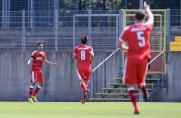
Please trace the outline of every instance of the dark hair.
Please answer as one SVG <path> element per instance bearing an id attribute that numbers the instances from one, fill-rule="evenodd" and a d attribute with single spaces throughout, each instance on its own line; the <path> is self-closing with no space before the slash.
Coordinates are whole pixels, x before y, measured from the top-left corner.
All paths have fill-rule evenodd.
<path id="1" fill-rule="evenodd" d="M 38 42 L 37 44 L 37 48 L 38 47 L 44 43 L 42 43 Z"/>
<path id="2" fill-rule="evenodd" d="M 144 10 L 140 10 L 136 12 L 138 13 L 135 14 L 135 19 L 139 21 L 142 20 L 144 20 L 146 15 Z"/>
<path id="3" fill-rule="evenodd" d="M 86 44 L 87 42 L 88 37 L 86 35 L 82 35 L 84 36 L 81 36 L 81 42 L 82 44 Z"/>

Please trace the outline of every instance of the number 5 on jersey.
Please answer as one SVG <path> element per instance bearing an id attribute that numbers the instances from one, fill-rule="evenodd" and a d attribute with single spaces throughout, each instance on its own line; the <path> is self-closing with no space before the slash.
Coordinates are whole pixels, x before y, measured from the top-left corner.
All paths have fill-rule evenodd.
<path id="1" fill-rule="evenodd" d="M 143 32 L 137 32 L 137 38 L 139 41 L 139 45 L 140 47 L 144 47 L 145 45 L 145 37 L 143 36 Z"/>

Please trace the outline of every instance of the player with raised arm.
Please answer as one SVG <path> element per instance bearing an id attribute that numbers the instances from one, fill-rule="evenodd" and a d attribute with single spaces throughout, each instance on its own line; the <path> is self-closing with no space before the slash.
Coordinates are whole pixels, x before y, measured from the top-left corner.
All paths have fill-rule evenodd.
<path id="1" fill-rule="evenodd" d="M 28 100 L 30 103 L 34 102 L 38 102 L 37 97 L 36 99 L 36 95 L 40 90 L 42 86 L 43 88 L 44 82 L 44 77 L 42 69 L 42 63 L 48 63 L 46 64 L 56 65 L 56 63 L 51 62 L 46 59 L 46 53 L 42 51 L 43 49 L 43 44 L 41 43 L 37 43 L 37 50 L 33 52 L 31 56 L 28 61 L 28 65 L 31 65 L 32 66 L 31 71 L 31 78 L 29 92 Z M 35 90 L 34 89 L 34 88 L 37 83 L 37 86 Z"/>
<path id="2" fill-rule="evenodd" d="M 88 97 L 88 93 L 89 91 L 88 87 L 88 83 L 90 79 L 90 76 L 92 72 L 92 67 L 91 67 L 94 56 L 93 49 L 92 47 L 87 45 L 87 43 L 88 37 L 84 35 L 84 36 L 81 37 L 81 44 L 80 44 L 74 48 L 74 51 L 73 56 L 75 60 L 76 58 L 77 62 L 77 70 L 78 76 L 80 80 L 80 87 L 82 88 L 83 92 L 83 96 L 81 100 L 81 101 L 83 104 L 87 101 Z"/>
<path id="3" fill-rule="evenodd" d="M 137 100 L 136 92 L 139 88 L 142 92 L 144 101 L 145 100 L 146 102 L 149 96 L 148 92 L 146 88 L 145 77 L 147 69 L 148 58 L 149 60 L 151 56 L 150 45 L 150 34 L 152 30 L 154 19 L 153 15 L 150 9 L 150 6 L 145 4 L 144 6 L 144 10 L 138 10 L 134 17 L 135 21 L 136 22 L 132 25 L 127 26 L 122 33 L 117 44 L 118 47 L 124 50 L 127 50 L 128 54 L 127 53 L 127 58 L 125 62 L 125 70 L 123 80 L 124 84 L 126 84 L 128 88 L 128 93 L 134 107 L 134 114 L 138 114 L 140 113 L 139 106 Z M 147 14 L 148 19 L 145 23 L 146 15 Z M 127 45 L 124 45 L 126 41 Z"/>

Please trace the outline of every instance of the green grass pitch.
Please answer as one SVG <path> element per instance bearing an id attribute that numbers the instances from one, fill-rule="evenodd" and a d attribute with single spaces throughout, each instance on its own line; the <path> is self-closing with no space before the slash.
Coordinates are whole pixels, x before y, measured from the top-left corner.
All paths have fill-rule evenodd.
<path id="1" fill-rule="evenodd" d="M 140 103 L 141 110 L 141 114 L 139 115 L 132 115 L 133 111 L 132 104 L 128 102 L 91 102 L 83 104 L 82 104 L 78 102 L 41 102 L 37 103 L 19 102 L 0 102 L 0 118 L 139 118 L 180 118 L 181 116 L 181 103 L 162 103 L 158 102 L 158 103 L 154 102 Z"/>

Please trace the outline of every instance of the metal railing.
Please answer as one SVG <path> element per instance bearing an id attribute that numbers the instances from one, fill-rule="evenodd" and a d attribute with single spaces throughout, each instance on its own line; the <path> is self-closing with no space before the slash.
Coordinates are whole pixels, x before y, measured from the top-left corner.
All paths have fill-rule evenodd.
<path id="1" fill-rule="evenodd" d="M 132 14 L 126 14 L 127 16 L 125 18 L 123 10 L 107 11 L 88 10 L 84 11 L 72 10 L 47 10 L 35 11 L 32 13 L 24 10 L 22 11 L 7 11 L 8 16 L 2 16 L 0 11 L 0 27 L 1 43 L 0 48 L 21 48 L 24 52 L 27 48 L 31 48 L 35 43 L 39 41 L 47 43 L 48 47 L 57 51 L 61 48 L 71 48 L 79 42 L 78 38 L 79 40 L 80 35 L 85 34 L 89 36 L 90 42 L 93 47 L 106 49 L 110 48 L 111 50 L 116 49 L 115 43 L 119 36 L 124 26 L 125 22 L 129 23 L 133 23 Z M 165 20 L 166 16 L 165 16 L 160 12 L 165 10 L 158 10 L 155 13 L 155 23 L 154 30 L 151 36 L 151 43 L 152 49 L 159 50 L 163 45 L 167 45 L 160 39 L 165 39 L 166 33 L 165 35 L 166 30 L 164 26 L 167 24 L 167 20 Z M 170 34 L 171 40 L 176 34 L 180 33 L 174 29 L 179 29 L 179 26 L 174 26 L 170 23 L 171 24 L 169 28 L 171 30 L 166 34 Z M 172 21 L 170 17 L 175 17 L 172 15 L 167 16 Z M 174 21 L 179 23 L 178 20 Z M 8 44 L 10 46 L 4 46 Z M 14 33 L 14 37 L 12 36 Z"/>

